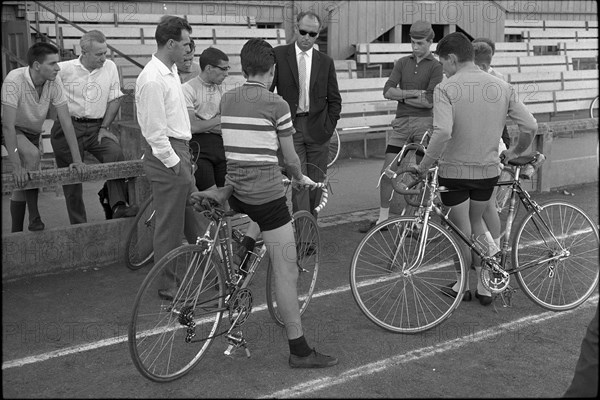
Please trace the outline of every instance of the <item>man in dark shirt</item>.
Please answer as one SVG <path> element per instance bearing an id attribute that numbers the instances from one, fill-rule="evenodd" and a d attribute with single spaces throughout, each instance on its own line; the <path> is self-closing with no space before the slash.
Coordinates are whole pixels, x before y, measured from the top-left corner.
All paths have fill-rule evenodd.
<path id="1" fill-rule="evenodd" d="M 430 47 L 433 41 L 434 33 L 430 23 L 425 21 L 417 21 L 411 26 L 410 33 L 413 54 L 399 59 L 395 64 L 391 74 L 383 89 L 383 94 L 385 98 L 398 101 L 396 117 L 392 122 L 393 130 L 387 140 L 387 146 L 385 152 L 385 158 L 381 172 L 390 164 L 406 143 L 419 143 L 427 130 L 431 131 L 433 121 L 432 117 L 433 89 L 443 78 L 442 66 L 433 56 L 430 51 Z M 391 180 L 384 175 L 381 180 L 380 193 L 380 211 L 378 220 L 369 223 L 358 230 L 363 233 L 368 231 L 375 225 L 388 219 L 392 191 Z"/>

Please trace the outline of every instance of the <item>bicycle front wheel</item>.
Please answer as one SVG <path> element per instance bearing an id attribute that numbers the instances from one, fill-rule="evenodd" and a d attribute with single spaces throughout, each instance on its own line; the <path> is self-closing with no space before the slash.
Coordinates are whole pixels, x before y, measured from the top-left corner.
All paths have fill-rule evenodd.
<path id="1" fill-rule="evenodd" d="M 137 270 L 149 263 L 153 257 L 153 241 L 155 221 L 154 215 L 155 211 L 153 204 L 153 197 L 151 196 L 144 201 L 139 211 L 133 221 L 132 227 L 127 236 L 125 254 L 125 262 L 128 268 L 132 270 Z"/>
<path id="2" fill-rule="evenodd" d="M 297 282 L 297 291 L 300 311 L 300 315 L 304 314 L 312 297 L 316 283 L 321 252 L 320 239 L 320 235 L 316 220 L 312 214 L 304 210 L 294 212 L 292 219 L 292 223 L 294 230 L 297 254 L 298 277 Z M 267 273 L 267 303 L 269 311 L 272 317 L 278 325 L 284 326 L 284 322 L 277 307 L 275 291 L 275 279 L 272 262 L 269 262 Z"/>
<path id="3" fill-rule="evenodd" d="M 330 168 L 336 162 L 338 158 L 340 153 L 341 145 L 339 134 L 336 128 L 329 142 L 329 151 L 327 167 Z"/>
<path id="4" fill-rule="evenodd" d="M 542 204 L 539 213 L 532 211 L 526 216 L 517 229 L 512 246 L 512 264 L 517 268 L 516 277 L 524 293 L 534 302 L 547 309 L 554 311 L 562 311 L 572 309 L 583 303 L 597 288 L 599 277 L 599 236 L 597 226 L 580 208 L 567 203 L 555 201 Z"/>
<path id="5" fill-rule="evenodd" d="M 422 250 L 419 243 L 420 236 L 426 232 L 414 217 L 397 217 L 375 226 L 363 239 L 358 246 L 353 256 L 350 271 L 350 282 L 353 296 L 361 311 L 375 324 L 392 332 L 413 334 L 433 328 L 448 318 L 461 302 L 462 296 L 452 297 L 450 288 L 458 281 L 459 285 L 458 293 L 463 293 L 466 283 L 466 276 L 463 258 L 456 241 L 441 225 L 433 221 L 427 223 L 427 235 Z M 419 256 L 421 249 L 423 254 Z"/>
<path id="6" fill-rule="evenodd" d="M 214 255 L 210 260 L 205 254 L 203 247 L 198 245 L 184 245 L 169 252 L 152 268 L 143 282 L 136 296 L 128 333 L 129 352 L 136 367 L 144 377 L 157 382 L 165 382 L 177 379 L 189 372 L 201 359 L 208 349 L 217 332 L 224 309 L 225 287 L 225 279 L 221 264 Z M 159 298 L 158 290 L 166 287 L 176 287 L 170 299 Z"/>

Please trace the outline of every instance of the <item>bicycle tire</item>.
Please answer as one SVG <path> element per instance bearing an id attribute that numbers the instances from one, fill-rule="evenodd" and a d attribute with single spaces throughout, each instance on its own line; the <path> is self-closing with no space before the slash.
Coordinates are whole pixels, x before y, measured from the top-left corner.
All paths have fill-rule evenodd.
<path id="1" fill-rule="evenodd" d="M 155 223 L 153 201 L 153 197 L 149 196 L 142 204 L 139 211 L 133 221 L 131 228 L 127 235 L 125 253 L 125 263 L 128 268 L 132 270 L 136 270 L 141 268 L 147 264 L 152 260 L 154 254 L 153 247 L 153 240 Z"/>
<path id="2" fill-rule="evenodd" d="M 591 103 L 589 108 L 590 118 L 598 118 L 598 105 L 600 97 L 597 96 L 595 99 L 593 99 Z"/>
<path id="3" fill-rule="evenodd" d="M 329 153 L 328 158 L 327 169 L 334 165 L 338 158 L 340 154 L 341 148 L 341 143 L 339 133 L 336 128 L 329 142 Z"/>
<path id="4" fill-rule="evenodd" d="M 533 301 L 542 307 L 554 311 L 563 311 L 572 309 L 583 303 L 597 288 L 599 276 L 599 262 L 598 251 L 600 243 L 597 226 L 583 210 L 569 203 L 557 201 L 551 201 L 540 205 L 539 215 L 534 211 L 529 212 L 518 226 L 512 243 L 512 265 L 520 269 L 530 263 L 539 262 L 542 257 L 551 257 L 559 252 L 562 246 L 570 253 L 564 257 L 554 260 L 516 272 L 516 278 L 524 293 Z M 552 236 L 545 227 L 542 220 L 549 226 Z"/>
<path id="5" fill-rule="evenodd" d="M 463 293 L 467 277 L 464 260 L 456 239 L 435 221 L 428 221 L 428 236 L 426 240 L 423 258 L 419 266 L 413 271 L 403 269 L 416 261 L 419 248 L 418 239 L 423 231 L 414 217 L 398 217 L 380 223 L 368 232 L 355 250 L 350 267 L 350 282 L 352 294 L 358 306 L 368 319 L 380 327 L 391 332 L 412 334 L 425 331 L 438 325 L 448 318 L 461 302 L 462 296 L 452 297 L 448 295 L 448 288 L 459 280 L 459 293 Z M 434 241 L 428 237 L 431 233 L 439 237 Z"/>
<path id="6" fill-rule="evenodd" d="M 321 249 L 320 234 L 316 220 L 312 214 L 305 210 L 301 210 L 294 213 L 292 218 L 292 222 L 294 229 L 297 253 L 297 261 L 299 273 L 297 284 L 297 289 L 299 300 L 300 316 L 307 310 L 315 288 L 319 267 L 322 248 Z M 269 257 L 269 263 L 267 271 L 267 286 L 266 295 L 269 312 L 274 321 L 280 326 L 284 326 L 283 320 L 278 310 L 276 301 L 275 290 L 275 280 L 272 262 Z"/>
<path id="7" fill-rule="evenodd" d="M 128 332 L 128 344 L 131 357 L 137 370 L 147 379 L 157 382 L 167 382 L 180 378 L 191 370 L 207 352 L 218 329 L 224 309 L 224 302 L 226 286 L 223 267 L 215 253 L 209 261 L 202 245 L 184 245 L 171 251 L 155 264 L 144 280 L 136 296 Z M 175 287 L 175 282 L 179 283 L 177 293 L 172 301 L 162 300 L 158 295 L 167 266 L 173 270 L 171 281 Z M 187 326 L 183 323 L 189 320 L 195 324 L 193 330 L 196 335 L 191 342 L 186 342 Z M 191 313 L 190 318 L 182 321 L 187 313 Z"/>

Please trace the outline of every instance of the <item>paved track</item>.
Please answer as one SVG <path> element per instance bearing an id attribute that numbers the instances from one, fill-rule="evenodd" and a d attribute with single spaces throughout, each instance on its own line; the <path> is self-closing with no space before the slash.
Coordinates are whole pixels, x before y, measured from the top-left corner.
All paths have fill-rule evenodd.
<path id="1" fill-rule="evenodd" d="M 598 301 L 597 296 L 572 312 L 552 313 L 539 308 L 519 292 L 514 296 L 512 308 L 481 307 L 478 302 L 463 303 L 445 323 L 423 334 L 403 335 L 390 333 L 377 327 L 364 317 L 354 302 L 349 288 L 348 269 L 353 252 L 363 235 L 357 232 L 358 222 L 375 215 L 377 199 L 373 188 L 355 183 L 372 180 L 380 166 L 381 160 L 355 160 L 340 164 L 331 201 L 321 220 L 324 247 L 322 265 L 316 293 L 304 318 L 305 332 L 310 344 L 321 351 L 339 356 L 340 365 L 326 370 L 292 370 L 287 365 L 288 348 L 283 331 L 272 322 L 264 304 L 265 270 L 261 270 L 252 285 L 256 307 L 244 329 L 253 358 L 247 359 L 240 353 L 233 359 L 224 356 L 225 342 L 216 339 L 205 359 L 185 377 L 173 383 L 156 384 L 141 377 L 130 360 L 126 340 L 127 328 L 134 296 L 148 269 L 129 271 L 122 265 L 3 282 L 3 396 L 8 397 L 371 397 L 554 397 L 563 394 L 571 380 L 581 341 Z M 598 221 L 598 197 L 596 184 L 567 189 L 576 196 L 554 192 L 535 196 L 537 200 L 560 198 L 577 203 Z"/>

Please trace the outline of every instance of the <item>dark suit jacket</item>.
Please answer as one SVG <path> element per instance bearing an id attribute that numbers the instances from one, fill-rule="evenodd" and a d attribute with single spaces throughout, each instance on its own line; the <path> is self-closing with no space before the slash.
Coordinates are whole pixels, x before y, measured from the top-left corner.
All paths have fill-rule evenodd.
<path id="1" fill-rule="evenodd" d="M 330 138 L 334 131 L 341 112 L 341 98 L 338 87 L 334 63 L 331 58 L 317 50 L 313 49 L 309 90 L 308 141 L 319 144 L 326 142 Z M 273 82 L 270 89 L 272 92 L 277 87 L 277 93 L 283 97 L 289 105 L 293 121 L 295 119 L 299 98 L 298 68 L 294 43 L 275 47 L 276 68 Z"/>

